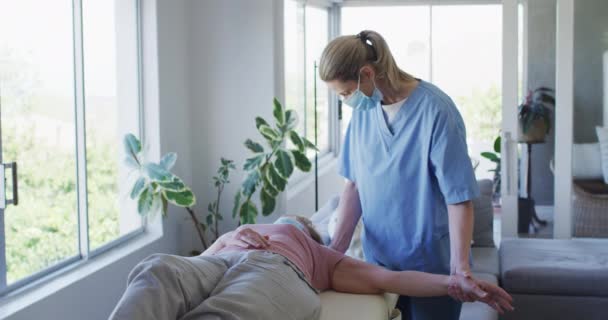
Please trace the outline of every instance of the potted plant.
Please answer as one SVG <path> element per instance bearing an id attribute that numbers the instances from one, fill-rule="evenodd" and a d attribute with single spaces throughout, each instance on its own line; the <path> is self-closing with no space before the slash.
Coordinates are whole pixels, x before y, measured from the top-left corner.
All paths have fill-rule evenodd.
<path id="1" fill-rule="evenodd" d="M 233 214 L 234 219 L 238 215 L 240 224 L 255 223 L 259 211 L 252 197 L 258 191 L 262 208 L 260 212 L 264 215 L 272 214 L 276 206 L 276 198 L 286 187 L 289 179 L 295 168 L 305 172 L 310 171 L 312 165 L 306 154 L 307 150 L 317 150 L 316 146 L 304 137 L 300 136 L 295 130 L 297 123 L 297 113 L 293 110 L 285 110 L 275 97 L 273 111 L 274 125 L 269 124 L 264 118 L 256 117 L 255 121 L 258 131 L 266 141 L 267 149 L 259 143 L 248 138 L 243 145 L 254 154 L 244 162 L 243 169 L 247 174 L 242 186 L 235 196 Z M 159 163 L 148 162 L 141 143 L 133 134 L 127 134 L 123 140 L 127 156 L 125 162 L 137 176 L 129 197 L 137 201 L 139 214 L 147 218 L 160 210 L 165 217 L 169 203 L 185 208 L 190 216 L 204 249 L 208 248 L 211 242 L 207 238 L 207 231 L 211 232 L 215 241 L 219 236 L 219 221 L 224 219 L 219 210 L 221 198 L 225 185 L 229 183 L 230 171 L 236 169 L 233 161 L 222 158 L 217 174 L 213 179 L 217 194 L 216 199 L 208 205 L 208 214 L 204 220 L 199 219 L 193 208 L 197 201 L 190 188 L 176 175 L 170 172 L 178 156 L 173 152 L 166 154 Z M 289 137 L 294 147 L 286 148 L 286 141 Z"/>
<path id="2" fill-rule="evenodd" d="M 553 95 L 553 90 L 545 87 L 539 87 L 533 91 L 529 91 L 523 103 L 518 106 L 519 132 L 519 141 L 531 143 L 544 141 L 546 134 L 551 130 L 551 114 L 555 106 L 555 99 Z"/>
<path id="3" fill-rule="evenodd" d="M 501 139 L 500 135 L 494 140 L 493 147 L 494 152 L 482 152 L 481 156 L 495 163 L 495 168 L 487 171 L 494 172 L 493 179 L 493 202 L 497 204 L 500 197 L 501 183 L 501 160 L 500 156 L 501 150 Z"/>

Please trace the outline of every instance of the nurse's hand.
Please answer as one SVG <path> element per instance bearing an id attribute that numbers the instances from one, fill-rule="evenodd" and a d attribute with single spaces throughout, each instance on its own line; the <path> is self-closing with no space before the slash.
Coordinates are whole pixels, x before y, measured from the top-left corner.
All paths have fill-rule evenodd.
<path id="1" fill-rule="evenodd" d="M 502 314 L 506 310 L 511 311 L 515 309 L 512 306 L 513 299 L 508 293 L 501 288 L 495 285 L 482 280 L 478 280 L 469 275 L 465 276 L 461 275 L 451 275 L 448 287 L 448 294 L 453 298 L 459 301 L 468 302 L 480 301 L 485 303 Z"/>
<path id="2" fill-rule="evenodd" d="M 448 286 L 448 294 L 454 299 L 458 301 L 465 302 L 472 302 L 476 301 L 481 298 L 485 297 L 488 294 L 480 288 L 470 274 L 469 272 L 465 274 L 455 274 L 450 277 L 450 282 Z"/>

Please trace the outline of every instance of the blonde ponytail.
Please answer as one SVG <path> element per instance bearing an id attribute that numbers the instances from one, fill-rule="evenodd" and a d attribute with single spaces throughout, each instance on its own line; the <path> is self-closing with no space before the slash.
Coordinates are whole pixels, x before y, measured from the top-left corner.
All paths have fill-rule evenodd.
<path id="1" fill-rule="evenodd" d="M 320 78 L 324 81 L 341 80 L 339 81 L 358 80 L 359 70 L 366 64 L 370 64 L 374 69 L 379 79 L 385 78 L 390 86 L 397 91 L 400 81 L 414 79 L 413 77 L 399 68 L 396 63 L 384 38 L 376 31 L 365 30 L 356 35 L 350 35 L 337 37 L 327 45 L 322 54 L 319 65 L 319 72 Z"/>

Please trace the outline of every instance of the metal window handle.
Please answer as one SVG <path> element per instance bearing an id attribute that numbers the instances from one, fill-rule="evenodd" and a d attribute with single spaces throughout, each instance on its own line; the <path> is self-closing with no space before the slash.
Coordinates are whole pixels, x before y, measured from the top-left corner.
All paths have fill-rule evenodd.
<path id="1" fill-rule="evenodd" d="M 18 188 L 17 165 L 16 161 L 10 163 L 0 164 L 1 168 L 0 173 L 0 209 L 5 209 L 7 205 L 11 204 L 17 207 L 18 203 Z M 6 185 L 6 179 L 5 172 L 6 168 L 11 168 L 12 182 L 12 191 L 13 199 L 7 200 L 5 191 Z"/>

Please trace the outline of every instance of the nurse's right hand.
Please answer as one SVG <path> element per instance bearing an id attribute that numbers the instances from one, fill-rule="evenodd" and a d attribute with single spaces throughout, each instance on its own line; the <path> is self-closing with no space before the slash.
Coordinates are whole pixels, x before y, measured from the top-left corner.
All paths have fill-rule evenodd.
<path id="1" fill-rule="evenodd" d="M 501 288 L 495 285 L 482 280 L 477 280 L 470 276 L 456 275 L 451 275 L 450 278 L 448 288 L 448 294 L 457 301 L 468 302 L 480 301 L 485 303 L 502 314 L 504 310 L 511 311 L 515 309 L 512 306 L 513 299 L 508 293 Z"/>

